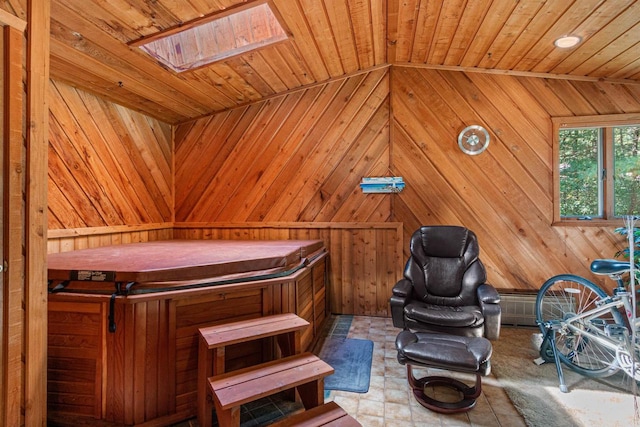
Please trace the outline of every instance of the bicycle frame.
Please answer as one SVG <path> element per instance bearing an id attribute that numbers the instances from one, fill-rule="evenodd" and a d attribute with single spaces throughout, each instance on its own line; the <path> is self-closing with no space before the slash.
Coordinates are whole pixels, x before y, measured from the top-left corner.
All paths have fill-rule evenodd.
<path id="1" fill-rule="evenodd" d="M 611 295 L 596 303 L 597 307 L 566 318 L 547 322 L 542 325 L 546 331 L 544 339 L 550 341 L 562 392 L 568 392 L 561 367 L 561 361 L 557 351 L 555 339 L 555 332 L 562 334 L 570 333 L 577 337 L 585 338 L 592 343 L 610 350 L 615 356 L 611 362 L 611 369 L 622 370 L 634 379 L 636 374 L 636 363 L 632 361 L 630 373 L 620 362 L 620 356 L 630 354 L 633 361 L 634 355 L 640 353 L 640 346 L 638 342 L 632 343 L 630 339 L 630 331 L 638 331 L 640 326 L 640 320 L 636 318 L 632 325 L 633 314 L 632 309 L 632 294 L 627 291 L 621 276 L 626 271 L 619 271 L 615 273 L 606 274 L 618 284 Z M 606 324 L 599 325 L 591 321 L 599 318 L 604 314 L 624 307 L 626 322 L 623 332 L 624 339 L 620 340 L 608 332 Z"/>
<path id="2" fill-rule="evenodd" d="M 561 321 L 561 325 L 575 334 L 578 334 L 584 336 L 593 340 L 602 346 L 614 351 L 618 350 L 621 346 L 620 341 L 616 340 L 615 341 L 603 331 L 602 334 L 595 334 L 587 330 L 578 327 L 573 324 L 576 322 L 585 319 L 589 321 L 612 309 L 618 309 L 625 305 L 623 299 L 614 296 L 612 301 L 599 307 Z M 600 329 L 594 328 L 596 330 L 600 332 Z"/>

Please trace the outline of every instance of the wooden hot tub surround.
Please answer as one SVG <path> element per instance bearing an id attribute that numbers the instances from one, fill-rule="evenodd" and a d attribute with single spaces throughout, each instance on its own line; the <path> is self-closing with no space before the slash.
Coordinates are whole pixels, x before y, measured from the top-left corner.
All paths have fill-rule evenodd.
<path id="1" fill-rule="evenodd" d="M 136 425 L 147 423 L 165 425 L 195 416 L 197 411 L 198 328 L 281 313 L 295 313 L 311 324 L 301 336 L 302 349 L 307 350 L 312 346 L 327 315 L 327 253 L 321 241 L 178 241 L 139 243 L 75 251 L 49 255 L 49 301 L 48 408 L 50 421 L 58 425 L 71 424 L 93 419 L 115 424 Z M 271 338 L 226 348 L 226 367 L 237 369 L 275 357 L 276 347 Z M 118 257 L 124 261 L 120 267 L 116 264 Z M 142 261 L 136 266 L 135 257 Z"/>

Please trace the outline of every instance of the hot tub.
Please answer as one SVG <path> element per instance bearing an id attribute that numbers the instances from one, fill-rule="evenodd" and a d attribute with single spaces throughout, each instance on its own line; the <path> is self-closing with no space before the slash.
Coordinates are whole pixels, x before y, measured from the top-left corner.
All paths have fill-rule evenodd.
<path id="1" fill-rule="evenodd" d="M 197 332 L 198 327 L 292 311 L 312 324 L 302 336 L 303 348 L 310 349 L 327 315 L 326 277 L 327 253 L 321 240 L 293 240 L 271 241 L 170 240 L 119 245 L 52 254 L 48 256 L 49 301 L 48 406 L 50 423 L 75 425 L 85 419 L 97 419 L 116 424 L 135 425 L 152 421 L 160 426 L 196 416 Z M 231 369 L 257 363 L 275 356 L 275 346 L 268 340 L 250 345 L 230 347 L 227 352 L 227 364 Z"/>

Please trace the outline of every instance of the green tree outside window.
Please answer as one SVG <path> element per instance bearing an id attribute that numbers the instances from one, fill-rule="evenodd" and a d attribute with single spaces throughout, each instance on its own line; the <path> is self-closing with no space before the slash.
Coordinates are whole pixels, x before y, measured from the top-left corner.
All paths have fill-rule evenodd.
<path id="1" fill-rule="evenodd" d="M 559 188 L 559 209 L 561 218 L 570 219 L 613 219 L 628 215 L 640 215 L 640 125 L 635 124 L 626 126 L 568 127 L 558 130 L 558 157 L 557 168 Z"/>

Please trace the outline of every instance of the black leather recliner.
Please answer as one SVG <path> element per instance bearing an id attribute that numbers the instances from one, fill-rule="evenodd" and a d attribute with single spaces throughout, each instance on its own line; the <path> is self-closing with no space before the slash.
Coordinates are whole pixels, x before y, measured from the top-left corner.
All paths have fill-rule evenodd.
<path id="1" fill-rule="evenodd" d="M 393 322 L 394 326 L 414 331 L 443 333 L 471 337 L 484 337 L 491 340 L 498 339 L 500 332 L 501 312 L 499 295 L 495 288 L 486 282 L 486 271 L 479 257 L 479 247 L 476 235 L 470 230 L 461 226 L 424 226 L 414 232 L 410 241 L 410 256 L 404 270 L 404 277 L 393 288 L 390 303 Z"/>

